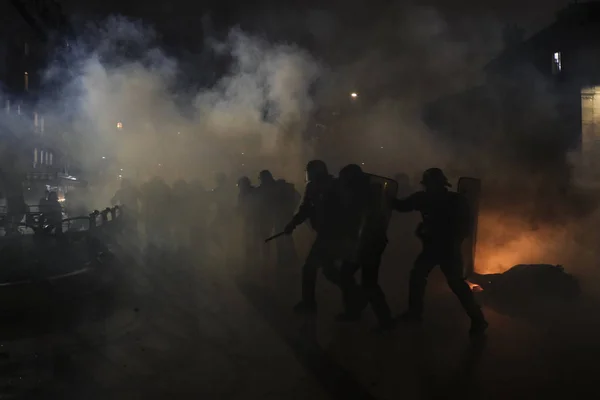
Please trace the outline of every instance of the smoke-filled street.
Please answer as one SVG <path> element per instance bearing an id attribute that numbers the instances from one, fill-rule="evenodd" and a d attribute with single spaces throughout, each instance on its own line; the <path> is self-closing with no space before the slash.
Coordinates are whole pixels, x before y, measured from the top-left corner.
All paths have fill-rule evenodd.
<path id="1" fill-rule="evenodd" d="M 49 399 L 378 399 L 507 399 L 598 398 L 600 250 L 600 100 L 600 1 L 537 0 L 472 2 L 410 1 L 289 2 L 224 0 L 217 2 L 111 0 L 11 0 L 0 7 L 0 398 Z"/>
<path id="2" fill-rule="evenodd" d="M 295 268 L 240 274 L 240 266 L 183 261 L 181 257 L 146 262 L 115 247 L 117 275 L 122 279 L 111 301 L 87 306 L 76 321 L 62 325 L 58 322 L 50 333 L 32 328 L 19 338 L 11 328 L 23 323 L 6 324 L 2 329 L 3 397 L 27 395 L 37 398 L 151 398 L 182 397 L 237 398 L 394 399 L 400 393 L 407 399 L 442 398 L 459 395 L 477 399 L 536 398 L 558 395 L 578 397 L 595 393 L 594 361 L 600 352 L 596 340 L 599 327 L 589 300 L 531 317 L 510 317 L 484 307 L 491 326 L 486 339 L 470 340 L 467 334 L 468 325 L 458 303 L 444 284 L 441 274 L 434 273 L 428 289 L 426 319 L 422 327 L 401 326 L 395 331 L 381 335 L 371 332 L 374 320 L 368 311 L 361 323 L 334 322 L 333 317 L 340 309 L 339 291 L 319 277 L 319 310 L 317 318 L 293 315 L 290 311 L 299 296 L 299 270 Z M 393 309 L 398 311 L 405 306 L 407 266 L 387 257 L 381 279 Z"/>

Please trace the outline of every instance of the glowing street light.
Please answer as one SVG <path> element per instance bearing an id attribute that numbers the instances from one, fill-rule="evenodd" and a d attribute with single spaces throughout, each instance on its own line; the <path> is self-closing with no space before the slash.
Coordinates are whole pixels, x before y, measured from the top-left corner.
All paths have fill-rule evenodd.
<path id="1" fill-rule="evenodd" d="M 102 159 L 106 159 L 106 157 L 104 156 L 102 156 Z"/>
<path id="2" fill-rule="evenodd" d="M 122 130 L 123 126 L 122 122 L 118 122 L 117 125 L 117 129 Z"/>
<path id="3" fill-rule="evenodd" d="M 356 99 L 358 96 L 359 95 L 355 92 L 353 92 L 350 94 L 351 98 Z"/>

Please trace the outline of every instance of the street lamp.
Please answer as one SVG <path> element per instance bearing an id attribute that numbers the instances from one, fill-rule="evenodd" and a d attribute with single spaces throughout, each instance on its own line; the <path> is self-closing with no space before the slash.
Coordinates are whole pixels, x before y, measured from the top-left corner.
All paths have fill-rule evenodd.
<path id="1" fill-rule="evenodd" d="M 350 96 L 352 99 L 356 99 L 358 96 L 359 95 L 355 92 L 352 92 L 350 95 Z"/>

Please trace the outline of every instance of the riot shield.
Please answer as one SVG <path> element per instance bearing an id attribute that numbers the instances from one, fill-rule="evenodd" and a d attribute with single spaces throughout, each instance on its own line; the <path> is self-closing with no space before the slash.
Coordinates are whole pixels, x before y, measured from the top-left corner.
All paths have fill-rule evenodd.
<path id="1" fill-rule="evenodd" d="M 375 175 L 365 173 L 368 185 L 363 189 L 368 191 L 367 201 L 358 218 L 356 226 L 353 222 L 344 232 L 329 240 L 326 247 L 331 259 L 352 262 L 358 261 L 359 252 L 366 246 L 370 246 L 376 241 L 381 239 L 379 236 L 385 235 L 390 222 L 393 209 L 392 204 L 397 195 L 398 187 L 397 182 L 391 179 Z M 354 219 L 354 216 L 349 215 L 346 219 Z"/>
<path id="2" fill-rule="evenodd" d="M 469 205 L 470 214 L 471 222 L 470 220 L 471 231 L 468 237 L 464 240 L 462 245 L 463 265 L 463 277 L 466 279 L 475 272 L 475 259 L 477 232 L 479 209 L 479 203 L 481 191 L 481 182 L 478 178 L 464 177 L 460 177 L 458 181 L 457 192 L 465 196 Z"/>
<path id="3" fill-rule="evenodd" d="M 375 208 L 373 211 L 375 215 L 381 217 L 381 221 L 384 225 L 383 228 L 387 231 L 391 218 L 393 210 L 392 206 L 394 198 L 395 200 L 398 192 L 398 184 L 395 180 L 388 178 L 371 174 L 364 174 L 368 177 L 370 185 L 372 189 L 372 195 L 375 196 L 375 202 L 373 203 Z"/>

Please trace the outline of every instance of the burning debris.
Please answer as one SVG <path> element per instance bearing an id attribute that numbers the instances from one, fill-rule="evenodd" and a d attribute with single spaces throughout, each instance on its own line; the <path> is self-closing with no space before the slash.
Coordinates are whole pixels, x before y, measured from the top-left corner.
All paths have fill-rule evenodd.
<path id="1" fill-rule="evenodd" d="M 470 279 L 470 286 L 473 291 L 481 293 L 483 302 L 500 312 L 515 315 L 527 310 L 532 311 L 539 310 L 543 307 L 565 304 L 577 298 L 581 293 L 580 284 L 574 276 L 566 272 L 561 265 L 535 264 L 522 264 L 513 267 L 504 273 L 496 274 L 474 274 Z"/>

